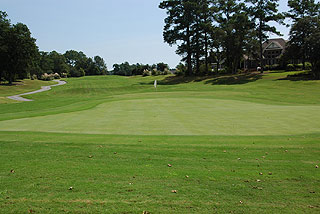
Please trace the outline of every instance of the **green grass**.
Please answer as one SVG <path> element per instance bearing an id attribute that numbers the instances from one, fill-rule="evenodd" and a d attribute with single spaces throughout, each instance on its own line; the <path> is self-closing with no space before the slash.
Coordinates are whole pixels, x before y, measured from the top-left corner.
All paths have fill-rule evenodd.
<path id="1" fill-rule="evenodd" d="M 2 104 L 13 103 L 17 101 L 14 101 L 7 98 L 9 96 L 21 94 L 23 93 L 37 90 L 41 88 L 41 86 L 56 84 L 55 82 L 49 81 L 51 82 L 46 82 L 38 80 L 29 80 L 27 79 L 25 80 L 18 81 L 13 83 L 13 85 L 4 84 L 0 84 L 0 104 Z"/>
<path id="2" fill-rule="evenodd" d="M 68 84 L 54 88 L 50 91 L 28 96 L 35 102 L 0 104 L 0 213 L 27 213 L 31 209 L 37 213 L 141 213 L 145 211 L 152 213 L 320 213 L 320 170 L 314 166 L 320 165 L 320 81 L 295 81 L 283 80 L 288 73 L 275 72 L 263 75 L 245 75 L 198 78 L 154 77 L 120 77 L 110 76 L 67 79 Z M 158 80 L 159 86 L 156 92 L 153 87 L 154 78 Z"/>

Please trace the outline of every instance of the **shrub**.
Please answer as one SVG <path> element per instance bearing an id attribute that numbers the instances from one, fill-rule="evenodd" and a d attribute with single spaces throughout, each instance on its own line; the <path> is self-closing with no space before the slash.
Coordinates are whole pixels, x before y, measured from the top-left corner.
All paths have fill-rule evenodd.
<path id="1" fill-rule="evenodd" d="M 144 70 L 143 71 L 142 76 L 145 77 L 146 76 L 150 76 L 151 74 L 152 73 L 148 70 L 146 69 Z"/>
<path id="2" fill-rule="evenodd" d="M 176 76 L 183 76 L 185 73 L 183 71 L 179 70 L 178 69 L 175 73 Z"/>
<path id="3" fill-rule="evenodd" d="M 302 70 L 303 69 L 303 65 L 301 62 L 300 64 L 295 64 L 294 66 L 296 71 L 297 70 Z"/>
<path id="4" fill-rule="evenodd" d="M 37 75 L 35 74 L 34 74 L 29 78 L 32 80 L 36 80 L 37 79 Z"/>
<path id="5" fill-rule="evenodd" d="M 305 69 L 308 70 L 312 70 L 312 64 L 310 62 L 306 62 L 305 65 Z"/>
<path id="6" fill-rule="evenodd" d="M 206 70 L 206 65 L 205 64 L 201 64 L 200 67 L 200 74 L 203 74 L 201 75 L 205 74 L 209 74 L 212 72 L 212 68 L 209 64 L 208 66 L 208 70 Z"/>
<path id="7" fill-rule="evenodd" d="M 237 73 L 240 74 L 245 72 L 241 69 L 237 69 Z"/>
<path id="8" fill-rule="evenodd" d="M 288 64 L 286 67 L 286 71 L 295 71 L 295 66 L 292 64 Z"/>
<path id="9" fill-rule="evenodd" d="M 275 64 L 270 66 L 270 70 L 280 70 L 281 68 L 282 67 L 278 64 Z"/>
<path id="10" fill-rule="evenodd" d="M 61 76 L 61 78 L 67 78 L 67 73 L 62 73 Z"/>
<path id="11" fill-rule="evenodd" d="M 153 77 L 154 76 L 157 76 L 161 74 L 160 71 L 156 70 L 158 69 L 153 69 L 151 73 Z"/>
<path id="12" fill-rule="evenodd" d="M 53 74 L 49 74 L 45 73 L 42 75 L 41 76 L 40 80 L 46 81 L 50 81 L 54 79 Z"/>
<path id="13" fill-rule="evenodd" d="M 61 78 L 59 74 L 58 73 L 54 73 L 53 76 L 54 79 L 60 79 Z"/>
<path id="14" fill-rule="evenodd" d="M 228 73 L 227 69 L 223 68 L 219 69 L 218 68 L 218 73 L 221 74 L 227 74 Z"/>
<path id="15" fill-rule="evenodd" d="M 168 75 L 170 73 L 168 69 L 166 67 L 162 73 L 162 75 Z"/>

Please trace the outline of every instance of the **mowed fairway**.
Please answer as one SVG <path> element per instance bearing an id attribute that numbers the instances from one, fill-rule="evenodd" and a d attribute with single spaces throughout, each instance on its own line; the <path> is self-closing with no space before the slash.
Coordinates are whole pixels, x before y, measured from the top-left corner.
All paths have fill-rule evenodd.
<path id="1" fill-rule="evenodd" d="M 19 119 L 0 122 L 0 129 L 8 131 L 29 131 L 73 133 L 104 134 L 147 135 L 273 135 L 314 133 L 320 131 L 320 114 L 315 114 L 315 112 L 320 112 L 320 106 L 282 106 L 261 104 L 231 100 L 208 99 L 194 98 L 161 98 L 155 99 L 137 99 L 121 101 L 107 102 L 88 110 L 53 115 Z"/>
<path id="2" fill-rule="evenodd" d="M 12 102 L 0 104 L 0 213 L 142 213 L 146 211 L 150 213 L 320 213 L 320 169 L 315 166 L 320 165 L 320 81 L 297 81 L 283 80 L 288 73 L 279 72 L 262 75 L 247 75 L 200 78 L 158 77 L 122 77 L 110 76 L 67 79 L 68 84 L 54 88 L 50 91 L 26 97 L 36 101 L 23 103 Z M 155 79 L 160 83 L 156 92 L 152 86 Z M 8 88 L 0 88 L 4 91 L 8 92 Z"/>

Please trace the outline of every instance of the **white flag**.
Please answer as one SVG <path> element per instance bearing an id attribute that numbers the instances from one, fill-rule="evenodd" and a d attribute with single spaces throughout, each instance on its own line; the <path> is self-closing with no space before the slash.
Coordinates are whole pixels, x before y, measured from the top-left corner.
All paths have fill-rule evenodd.
<path id="1" fill-rule="evenodd" d="M 157 80 L 155 80 L 154 83 L 154 87 L 157 88 Z"/>

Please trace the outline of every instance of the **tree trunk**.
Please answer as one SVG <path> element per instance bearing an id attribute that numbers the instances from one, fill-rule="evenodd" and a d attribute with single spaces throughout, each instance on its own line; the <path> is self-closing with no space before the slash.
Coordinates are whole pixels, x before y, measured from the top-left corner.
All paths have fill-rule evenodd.
<path id="1" fill-rule="evenodd" d="M 199 39 L 199 35 L 197 32 L 196 41 L 197 39 L 196 46 L 196 72 L 199 76 L 200 72 L 200 48 Z"/>
<path id="2" fill-rule="evenodd" d="M 303 50 L 302 59 L 303 68 L 301 69 L 305 70 L 306 55 L 306 50 L 304 38 L 305 36 L 303 31 L 303 35 L 302 48 L 303 49 L 302 52 Z"/>
<path id="3" fill-rule="evenodd" d="M 14 76 L 11 71 L 10 73 L 9 71 L 9 75 L 8 82 L 9 80 L 9 85 L 13 85 L 12 84 L 14 80 Z"/>
<path id="4" fill-rule="evenodd" d="M 190 28 L 188 25 L 187 30 L 187 73 L 186 75 L 188 76 L 192 74 L 192 51 L 191 47 L 190 34 Z"/>
<path id="5" fill-rule="evenodd" d="M 208 60 L 208 39 L 207 32 L 205 32 L 205 65 L 206 73 L 208 74 L 209 73 Z"/>
<path id="6" fill-rule="evenodd" d="M 262 41 L 263 43 L 262 38 L 262 22 L 260 18 L 259 33 L 259 39 L 260 51 L 259 49 L 260 53 L 260 61 L 261 73 L 265 72 L 264 71 L 263 56 L 263 46 Z"/>

